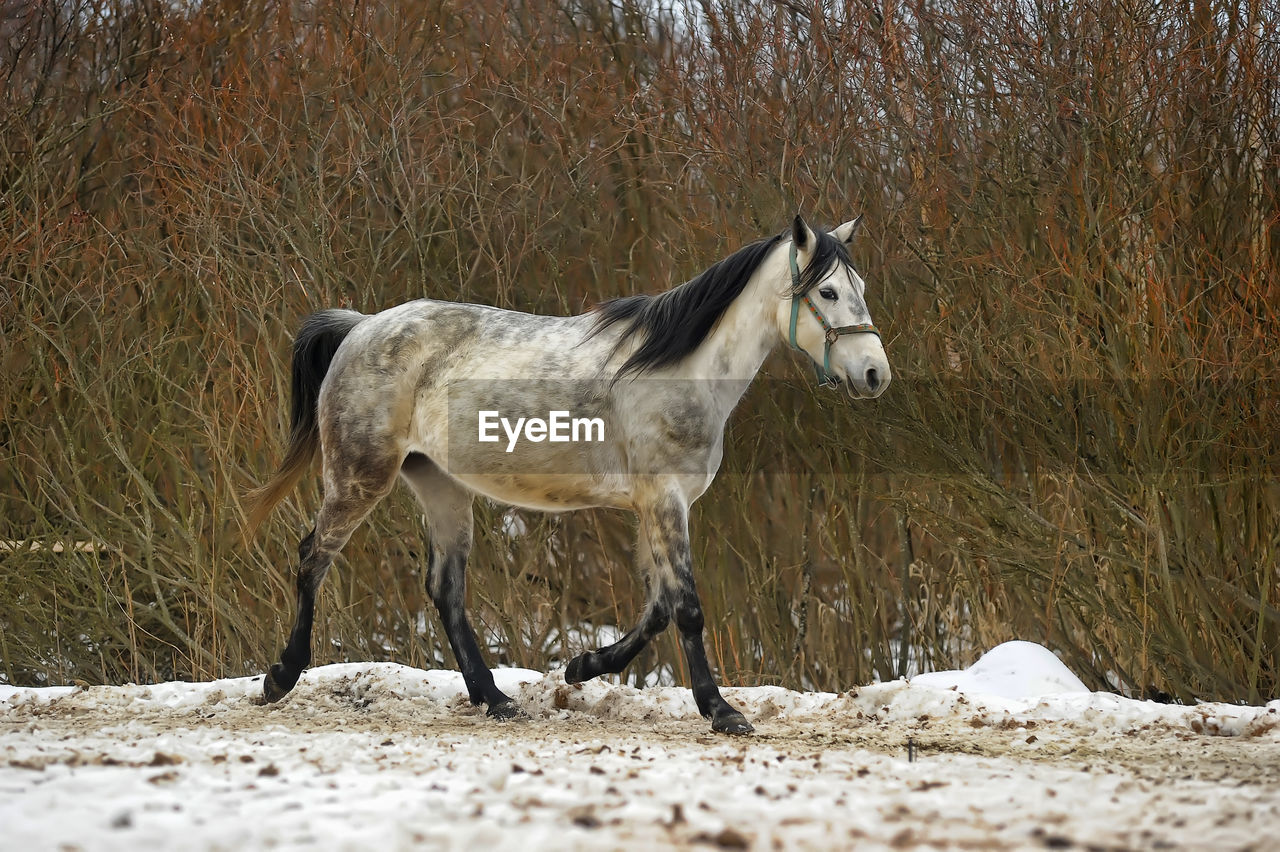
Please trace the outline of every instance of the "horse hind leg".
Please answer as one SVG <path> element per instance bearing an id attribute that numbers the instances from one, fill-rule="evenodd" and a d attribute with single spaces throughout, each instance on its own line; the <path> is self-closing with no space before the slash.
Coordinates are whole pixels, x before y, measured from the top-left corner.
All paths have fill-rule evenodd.
<path id="1" fill-rule="evenodd" d="M 310 643 L 313 623 L 315 594 L 329 567 L 331 561 L 313 559 L 316 531 L 314 527 L 301 541 L 298 548 L 299 558 L 299 567 L 297 571 L 295 596 L 297 615 L 286 645 L 281 655 L 281 661 L 272 666 L 264 678 L 263 697 L 266 702 L 273 703 L 284 697 L 296 684 L 302 671 L 311 663 Z"/>
<path id="2" fill-rule="evenodd" d="M 263 696 L 266 702 L 276 702 L 290 692 L 312 659 L 311 643 L 316 595 L 335 558 L 355 530 L 373 508 L 390 491 L 399 459 L 386 459 L 379 464 L 367 465 L 367 457 L 358 471 L 345 465 L 326 471 L 326 493 L 313 530 L 300 542 L 296 587 L 297 616 L 279 662 L 272 666 L 264 679 Z"/>
<path id="3" fill-rule="evenodd" d="M 514 701 L 497 688 L 492 673 L 485 663 L 474 633 L 465 613 L 465 570 L 472 543 L 473 499 L 470 492 L 446 474 L 431 460 L 420 454 L 410 454 L 401 467 L 401 475 L 423 509 L 430 539 L 427 591 L 438 611 L 473 705 L 486 704 L 488 717 L 508 719 L 523 715 Z"/>

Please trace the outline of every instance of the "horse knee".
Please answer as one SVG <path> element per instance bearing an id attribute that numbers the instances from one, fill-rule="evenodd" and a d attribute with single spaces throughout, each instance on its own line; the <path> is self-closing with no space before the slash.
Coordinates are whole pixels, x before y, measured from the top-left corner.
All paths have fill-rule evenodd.
<path id="1" fill-rule="evenodd" d="M 652 605 L 645 622 L 645 632 L 651 637 L 661 633 L 667 628 L 671 619 L 671 610 L 665 601 L 657 601 Z"/>
<path id="2" fill-rule="evenodd" d="M 701 635 L 704 625 L 704 617 L 702 608 L 696 593 L 686 589 L 682 589 L 676 593 L 673 608 L 675 621 L 678 629 L 685 634 Z"/>

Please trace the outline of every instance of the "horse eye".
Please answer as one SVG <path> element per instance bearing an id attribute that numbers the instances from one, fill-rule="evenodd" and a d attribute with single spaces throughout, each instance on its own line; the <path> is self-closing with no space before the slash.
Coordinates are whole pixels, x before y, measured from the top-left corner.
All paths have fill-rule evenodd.
<path id="1" fill-rule="evenodd" d="M 825 299 L 829 301 L 836 301 L 838 297 L 834 289 L 828 286 L 829 287 L 824 287 L 819 290 L 820 295 Z"/>

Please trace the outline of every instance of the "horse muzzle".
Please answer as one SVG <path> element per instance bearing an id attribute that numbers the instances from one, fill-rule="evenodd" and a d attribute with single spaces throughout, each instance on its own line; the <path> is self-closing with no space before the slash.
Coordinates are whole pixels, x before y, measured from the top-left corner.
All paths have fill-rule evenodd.
<path id="1" fill-rule="evenodd" d="M 834 375 L 830 377 L 832 382 L 841 389 L 850 400 L 874 399 L 884 393 L 891 381 L 891 372 L 887 364 L 869 364 L 859 371 L 853 371 L 844 375 Z"/>

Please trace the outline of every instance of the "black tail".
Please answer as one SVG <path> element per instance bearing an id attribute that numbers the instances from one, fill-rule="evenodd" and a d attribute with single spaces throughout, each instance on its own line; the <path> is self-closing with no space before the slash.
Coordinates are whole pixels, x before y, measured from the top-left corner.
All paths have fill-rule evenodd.
<path id="1" fill-rule="evenodd" d="M 248 493 L 244 500 L 247 510 L 247 532 L 251 536 L 282 498 L 291 491 L 309 467 L 319 446 L 319 429 L 317 417 L 317 405 L 320 389 L 334 355 L 342 342 L 365 315 L 350 310 L 332 309 L 316 313 L 305 319 L 294 341 L 291 375 L 292 390 L 290 438 L 285 458 L 276 474 L 264 485 Z"/>

